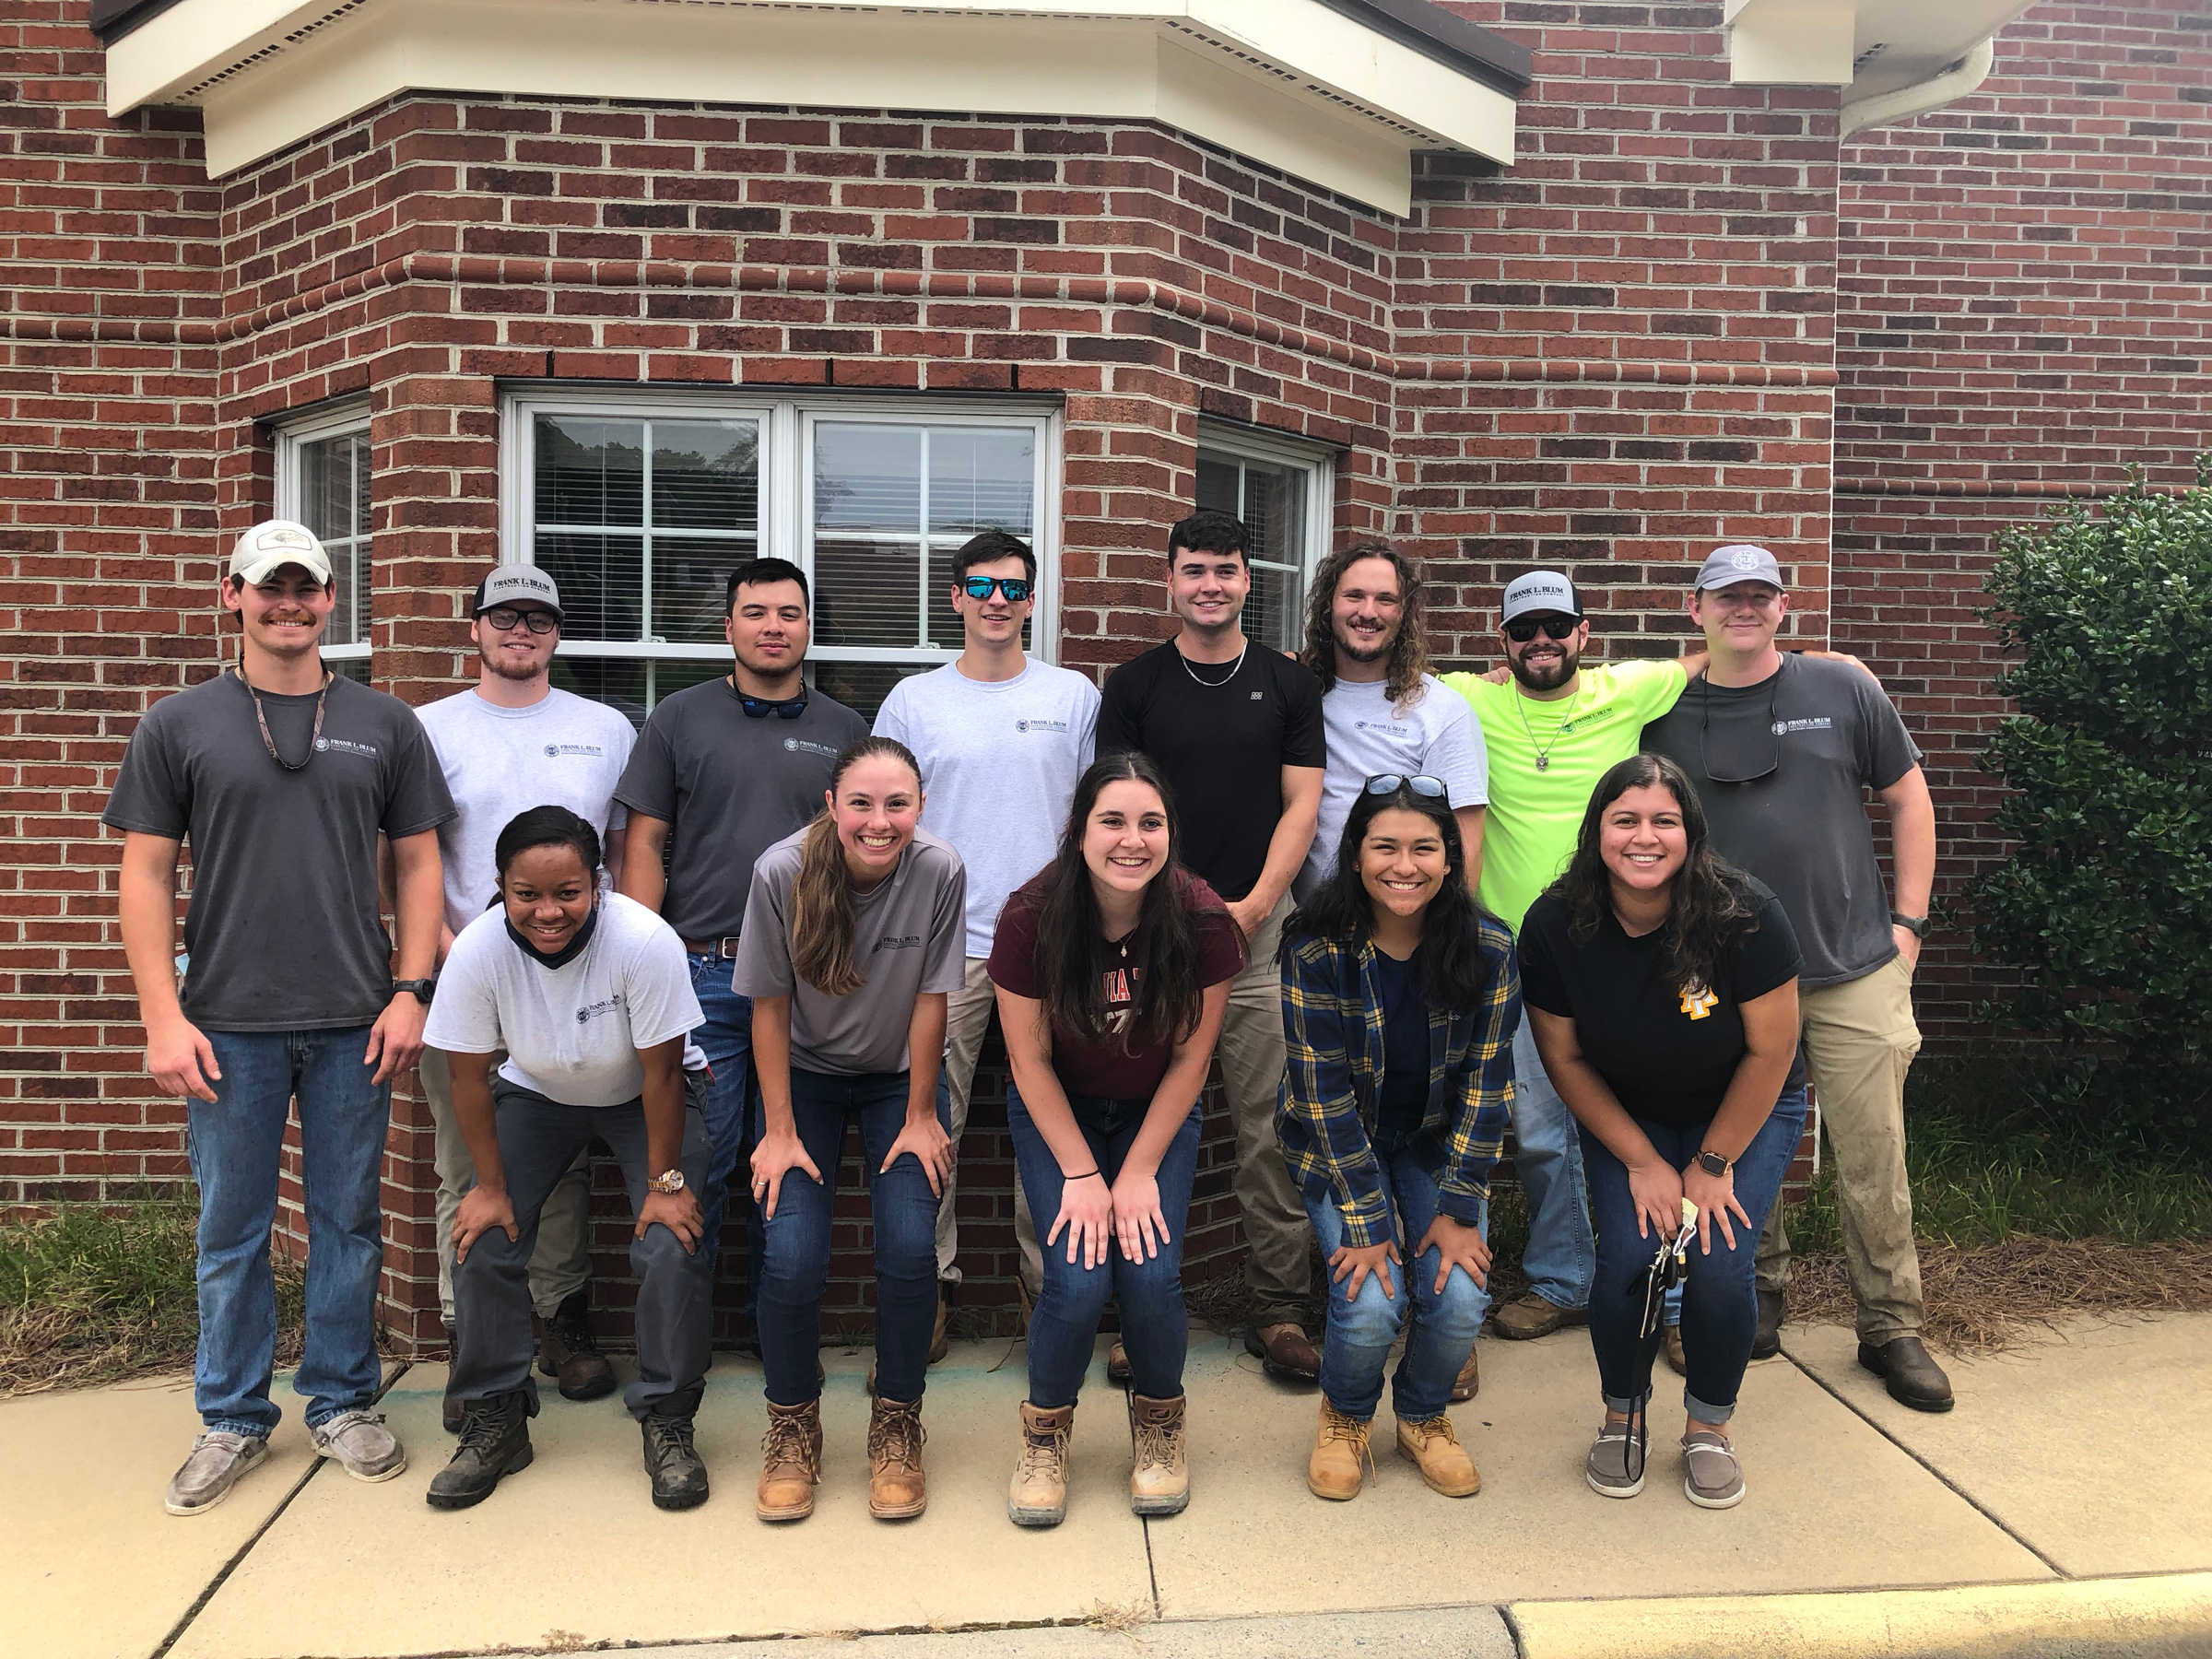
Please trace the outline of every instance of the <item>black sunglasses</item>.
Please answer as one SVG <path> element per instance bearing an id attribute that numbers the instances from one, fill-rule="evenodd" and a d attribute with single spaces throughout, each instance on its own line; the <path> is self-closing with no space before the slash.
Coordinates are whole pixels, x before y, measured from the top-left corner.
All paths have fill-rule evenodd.
<path id="1" fill-rule="evenodd" d="M 1034 585 L 1029 579 L 970 576 L 962 580 L 961 586 L 968 596 L 978 601 L 988 601 L 994 587 L 1002 591 L 1008 604 L 1018 604 L 1030 599 Z"/>
<path id="2" fill-rule="evenodd" d="M 1747 742 L 1724 731 L 1723 756 L 1717 764 L 1712 753 L 1710 738 L 1710 681 L 1703 674 L 1699 677 L 1700 724 L 1700 763 L 1707 778 L 1712 782 L 1737 784 L 1761 780 L 1774 774 L 1779 768 L 1778 694 L 1782 673 L 1777 671 L 1771 683 L 1769 710 L 1758 735 Z"/>
<path id="3" fill-rule="evenodd" d="M 806 692 L 785 700 L 763 700 L 739 692 L 737 697 L 744 712 L 748 718 L 764 719 L 771 714 L 786 721 L 798 719 L 805 712 L 807 700 Z"/>
<path id="4" fill-rule="evenodd" d="M 1569 639 L 1581 625 L 1582 618 L 1552 615 L 1540 618 L 1520 618 L 1505 623 L 1503 629 L 1508 639 L 1516 643 L 1527 643 L 1535 640 L 1539 631 L 1547 638 L 1556 642 Z"/>
<path id="5" fill-rule="evenodd" d="M 554 631 L 559 625 L 559 618 L 550 612 L 542 610 L 523 611 L 511 607 L 500 606 L 478 613 L 479 618 L 500 632 L 512 631 L 519 624 L 526 626 L 530 633 L 542 635 Z"/>
<path id="6" fill-rule="evenodd" d="M 1416 795 L 1425 798 L 1448 799 L 1448 789 L 1443 782 L 1432 776 L 1385 773 L 1370 776 L 1364 783 L 1364 793 L 1371 795 L 1388 795 L 1404 787 Z"/>

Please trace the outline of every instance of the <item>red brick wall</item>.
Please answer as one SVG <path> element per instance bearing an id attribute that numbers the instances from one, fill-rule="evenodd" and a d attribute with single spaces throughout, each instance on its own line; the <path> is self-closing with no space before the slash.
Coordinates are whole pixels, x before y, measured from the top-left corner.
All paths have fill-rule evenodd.
<path id="1" fill-rule="evenodd" d="M 1974 611 L 1999 528 L 2030 523 L 2069 496 L 2110 490 L 2138 465 L 2154 486 L 2190 483 L 2193 453 L 2212 445 L 2204 369 L 2212 346 L 2212 7 L 2044 1 L 1999 37 L 1994 74 L 1974 97 L 1912 123 L 1861 132 L 1842 151 L 1837 431 L 1836 641 L 1877 666 L 1926 751 L 1943 839 L 1938 899 L 2004 853 L 1985 822 L 1997 793 L 1974 759 L 2007 707 L 1989 688 L 1999 660 Z M 1922 1025 L 1935 1044 L 1956 1046 L 1979 1035 L 1972 1011 L 2002 977 L 1972 960 L 1959 933 L 1932 940 L 1918 982 Z"/>

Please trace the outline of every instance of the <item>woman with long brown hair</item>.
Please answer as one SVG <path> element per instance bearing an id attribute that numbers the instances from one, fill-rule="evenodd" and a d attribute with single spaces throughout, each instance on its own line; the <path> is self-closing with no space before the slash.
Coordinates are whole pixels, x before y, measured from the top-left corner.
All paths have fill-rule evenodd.
<path id="1" fill-rule="evenodd" d="M 953 1147 L 937 1112 L 936 1082 L 945 1040 L 947 994 L 963 982 L 965 873 L 953 848 L 918 828 L 924 801 L 913 755 L 892 738 L 869 736 L 848 745 L 834 764 L 824 812 L 806 828 L 769 848 L 756 863 L 733 981 L 736 994 L 753 998 L 752 1042 L 765 1125 L 751 1160 L 752 1193 L 764 1216 L 759 1324 L 770 1417 L 757 1508 L 763 1520 L 797 1520 L 812 1512 L 821 1458 L 818 1355 L 837 1172 L 848 1121 L 856 1119 L 869 1173 L 877 1286 L 877 1377 L 869 1437 L 871 1512 L 886 1521 L 921 1514 L 927 1501 L 919 1413 L 936 1303 L 935 1219 Z"/>
<path id="2" fill-rule="evenodd" d="M 1067 1449 L 1076 1400 L 1108 1299 L 1117 1301 L 1133 1381 L 1132 1507 L 1138 1515 L 1178 1513 L 1189 1500 L 1182 1372 L 1189 1337 L 1179 1265 L 1199 1142 L 1201 1095 L 1232 981 L 1245 963 L 1242 937 L 1220 899 L 1178 862 L 1178 826 L 1168 785 L 1150 759 L 1131 750 L 1095 762 L 1078 781 L 1055 860 L 1007 900 L 989 961 L 1011 1066 L 1006 1109 L 1022 1187 L 1042 1237 L 1043 1283 L 1028 1327 L 1029 1398 L 1021 1406 L 1023 1447 L 1009 1489 L 1009 1515 L 1019 1525 L 1053 1526 L 1065 1517 Z"/>
<path id="3" fill-rule="evenodd" d="M 1671 1284 L 1683 1283 L 1682 1335 L 1687 1365 L 1684 1489 L 1692 1503 L 1717 1510 L 1742 1500 L 1745 1482 L 1728 1432 L 1755 1331 L 1754 1251 L 1800 1138 L 1807 1100 L 1797 1050 L 1799 947 L 1773 894 L 1713 852 L 1697 793 L 1673 760 L 1644 754 L 1614 765 L 1595 785 L 1567 873 L 1531 905 L 1519 940 L 1524 1006 L 1547 1074 L 1579 1124 L 1597 1238 L 1597 1271 L 1589 1317 L 1606 1417 L 1585 1465 L 1586 1482 L 1602 1496 L 1628 1499 L 1642 1488 L 1652 1367 L 1661 1341 L 1660 1306 Z"/>

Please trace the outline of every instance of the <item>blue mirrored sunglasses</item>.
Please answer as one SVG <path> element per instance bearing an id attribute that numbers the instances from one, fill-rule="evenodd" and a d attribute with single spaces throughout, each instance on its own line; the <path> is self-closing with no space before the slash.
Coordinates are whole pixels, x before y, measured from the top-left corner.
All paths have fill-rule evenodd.
<path id="1" fill-rule="evenodd" d="M 963 579 L 961 585 L 969 597 L 980 601 L 988 601 L 994 587 L 1001 590 L 1008 603 L 1017 604 L 1029 600 L 1034 584 L 1028 579 L 971 576 Z"/>

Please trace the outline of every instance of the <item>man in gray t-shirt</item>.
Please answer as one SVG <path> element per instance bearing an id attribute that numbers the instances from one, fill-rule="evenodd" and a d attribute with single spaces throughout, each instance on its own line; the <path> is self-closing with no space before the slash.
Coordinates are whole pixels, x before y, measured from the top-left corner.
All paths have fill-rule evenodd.
<path id="1" fill-rule="evenodd" d="M 1782 570 L 1765 547 L 1725 547 L 1705 559 L 1688 606 L 1709 642 L 1710 665 L 1667 714 L 1646 728 L 1643 747 L 1677 761 L 1697 786 L 1718 851 L 1771 888 L 1790 918 L 1806 959 L 1799 985 L 1802 1053 L 1831 1150 L 1864 1367 L 1884 1377 L 1892 1397 L 1920 1410 L 1947 1411 L 1953 1401 L 1947 1379 L 1922 1345 L 1923 1301 L 1904 1154 L 1902 1081 L 1919 1045 L 1910 982 L 1925 927 L 1936 855 L 1935 817 L 1917 747 L 1872 677 L 1847 664 L 1779 653 L 1773 641 L 1789 604 Z M 1777 1352 L 1789 1252 L 1779 1203 L 1771 1212 L 1759 1256 L 1759 1323 L 1753 1357 Z M 1872 789 L 1889 815 L 1896 898 L 1886 891 L 1863 798 Z"/>
<path id="2" fill-rule="evenodd" d="M 733 674 L 676 693 L 653 708 L 614 794 L 629 812 L 618 890 L 660 913 L 683 939 L 706 1021 L 693 1036 L 712 1070 L 705 1111 L 713 1164 L 702 1203 L 708 1249 L 718 1248 L 728 1176 L 759 1131 L 751 1074 L 751 1001 L 732 991 L 731 976 L 755 862 L 766 848 L 809 822 L 823 807 L 834 761 L 846 746 L 869 733 L 861 715 L 803 682 L 803 664 L 812 631 L 806 574 L 785 560 L 763 558 L 735 568 L 726 589 L 725 632 L 735 657 Z M 748 1219 L 748 1286 L 757 1277 L 758 1223 Z"/>

